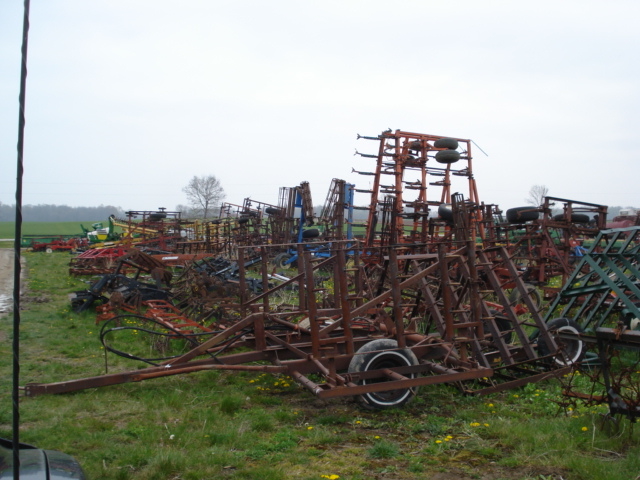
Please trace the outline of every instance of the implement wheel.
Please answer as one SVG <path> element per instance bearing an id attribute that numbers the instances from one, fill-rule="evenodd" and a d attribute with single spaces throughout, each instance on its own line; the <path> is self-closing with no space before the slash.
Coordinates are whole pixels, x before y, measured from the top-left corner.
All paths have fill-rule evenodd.
<path id="1" fill-rule="evenodd" d="M 507 221 L 511 224 L 520 224 L 539 219 L 539 211 L 531 211 L 536 207 L 530 207 L 526 206 L 524 207 L 517 207 L 506 210 L 506 215 Z"/>
<path id="2" fill-rule="evenodd" d="M 541 294 L 537 288 L 533 285 L 525 282 L 525 287 L 528 295 L 531 300 L 535 306 L 537 311 L 539 311 L 541 307 L 543 299 Z M 522 304 L 526 305 L 523 300 L 521 292 L 515 287 L 509 294 L 508 299 L 511 305 Z"/>
<path id="3" fill-rule="evenodd" d="M 349 367 L 349 373 L 364 372 L 382 369 L 418 365 L 418 360 L 410 348 L 398 349 L 397 341 L 392 339 L 376 339 L 362 346 L 351 360 Z M 358 396 L 358 400 L 366 409 L 385 409 L 403 406 L 413 398 L 417 391 L 417 387 L 362 394 Z M 363 379 L 358 383 L 364 385 L 383 382 L 388 380 L 377 378 L 375 379 Z M 417 374 L 408 374 L 407 378 L 416 378 Z"/>
<path id="4" fill-rule="evenodd" d="M 558 347 L 558 351 L 553 360 L 558 366 L 567 366 L 579 363 L 583 360 L 586 354 L 586 345 L 582 340 L 576 339 L 564 339 L 554 335 L 554 339 Z M 547 327 L 551 335 L 563 332 L 578 334 L 584 331 L 574 320 L 566 318 L 558 318 L 552 320 L 547 323 Z M 544 340 L 539 336 L 538 345 L 538 350 L 540 355 L 545 356 L 553 353 Z"/>

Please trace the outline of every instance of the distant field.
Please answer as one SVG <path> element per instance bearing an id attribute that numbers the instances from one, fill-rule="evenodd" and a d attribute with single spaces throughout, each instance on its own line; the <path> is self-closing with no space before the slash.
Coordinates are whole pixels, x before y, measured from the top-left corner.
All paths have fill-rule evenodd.
<path id="1" fill-rule="evenodd" d="M 70 222 L 24 222 L 22 225 L 22 235 L 67 235 L 82 234 L 81 224 L 88 228 L 95 222 L 81 222 L 74 221 Z M 14 222 L 0 222 L 0 238 L 7 239 L 14 237 Z"/>

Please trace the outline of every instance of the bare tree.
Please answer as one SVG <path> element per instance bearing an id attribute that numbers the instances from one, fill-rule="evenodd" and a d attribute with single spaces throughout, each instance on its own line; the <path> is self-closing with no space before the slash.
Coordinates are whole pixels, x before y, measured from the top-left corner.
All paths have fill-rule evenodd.
<path id="1" fill-rule="evenodd" d="M 548 193 L 548 187 L 544 185 L 533 185 L 529 192 L 529 196 L 524 200 L 529 204 L 533 205 L 537 207 L 542 205 L 544 202 L 544 197 L 546 197 Z"/>
<path id="2" fill-rule="evenodd" d="M 220 203 L 226 196 L 223 188 L 219 180 L 213 175 L 199 177 L 199 176 L 192 177 L 187 186 L 182 189 L 187 196 L 188 201 L 193 213 L 196 213 L 203 218 L 206 219 L 216 205 Z"/>
<path id="3" fill-rule="evenodd" d="M 193 216 L 191 212 L 191 207 L 188 205 L 183 204 L 179 204 L 175 206 L 175 211 L 180 212 L 182 218 L 189 218 Z"/>

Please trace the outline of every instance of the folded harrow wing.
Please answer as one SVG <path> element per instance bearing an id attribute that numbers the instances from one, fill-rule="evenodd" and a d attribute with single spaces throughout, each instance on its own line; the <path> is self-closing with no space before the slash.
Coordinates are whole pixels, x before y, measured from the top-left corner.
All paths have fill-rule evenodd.
<path id="1" fill-rule="evenodd" d="M 217 330 L 195 337 L 184 331 L 166 330 L 160 334 L 164 344 L 178 342 L 182 347 L 144 360 L 153 365 L 148 368 L 50 384 L 27 383 L 24 390 L 28 396 L 50 393 L 59 393 L 211 369 L 242 370 L 286 373 L 320 398 L 355 396 L 368 408 L 398 407 L 410 400 L 420 385 L 454 382 L 469 391 L 488 392 L 514 387 L 567 371 L 548 361 L 558 353 L 555 338 L 549 334 L 542 319 L 533 308 L 526 321 L 519 317 L 503 292 L 493 271 L 499 263 L 501 268 L 513 268 L 506 252 L 477 250 L 474 242 L 461 241 L 447 252 L 443 246 L 437 254 L 406 255 L 393 247 L 387 247 L 383 254 L 388 259 L 389 281 L 386 287 L 373 293 L 366 285 L 368 273 L 351 241 L 333 241 L 330 248 L 332 255 L 324 260 L 316 258 L 301 247 L 298 274 L 274 287 L 270 286 L 269 260 L 277 246 L 260 246 L 262 259 L 257 272 L 245 268 L 244 255 L 254 251 L 255 247 L 239 247 L 239 298 L 228 309 L 235 308 L 234 321 Z M 297 286 L 298 301 L 295 307 L 283 312 L 272 306 L 279 290 Z M 537 330 L 547 346 L 547 355 L 541 356 L 529 330 Z M 262 293 L 256 294 L 242 286 L 256 275 L 263 285 Z M 126 325 L 129 319 L 123 314 L 120 325 Z M 522 282 L 516 281 L 516 288 L 524 288 Z M 347 261 L 347 251 L 355 254 Z"/>
<path id="2" fill-rule="evenodd" d="M 593 382 L 590 392 L 584 393 L 574 385 L 567 385 L 567 394 L 596 403 L 608 403 L 611 414 L 623 414 L 634 420 L 640 417 L 640 305 L 640 226 L 605 230 L 598 235 L 590 249 L 583 257 L 550 307 L 546 317 L 548 324 L 557 330 L 560 338 L 573 342 L 578 339 L 591 345 L 597 352 L 597 357 L 587 360 L 599 366 L 590 372 Z M 583 350 L 574 354 L 584 355 Z"/>
<path id="3" fill-rule="evenodd" d="M 364 246 L 366 250 L 393 243 L 392 238 L 398 243 L 402 243 L 413 253 L 423 253 L 428 250 L 427 246 L 438 240 L 445 234 L 445 228 L 452 220 L 451 204 L 453 191 L 463 192 L 467 199 L 475 204 L 480 204 L 472 167 L 471 140 L 395 130 L 388 130 L 375 137 L 358 136 L 359 139 L 377 142 L 377 154 L 355 153 L 361 157 L 375 159 L 375 166 L 372 172 L 358 171 L 353 172 L 366 176 L 371 186 L 367 189 L 356 189 L 355 192 L 365 194 L 370 198 L 365 202 L 355 202 L 369 205 Z M 482 211 L 478 210 L 473 222 L 483 222 Z"/>

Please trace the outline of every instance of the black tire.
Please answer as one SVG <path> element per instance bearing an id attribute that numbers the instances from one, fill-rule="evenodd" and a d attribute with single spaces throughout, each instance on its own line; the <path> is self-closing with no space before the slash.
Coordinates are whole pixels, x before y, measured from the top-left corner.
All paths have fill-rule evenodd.
<path id="1" fill-rule="evenodd" d="M 320 232 L 319 229 L 315 228 L 311 228 L 309 229 L 303 230 L 302 234 L 302 238 L 306 239 L 313 238 L 320 236 Z"/>
<path id="2" fill-rule="evenodd" d="M 571 216 L 570 222 L 573 223 L 578 223 L 582 224 L 591 222 L 590 221 L 590 219 L 588 215 L 584 214 L 573 213 Z M 553 220 L 557 221 L 561 221 L 565 220 L 565 215 L 563 214 L 558 214 L 553 217 Z"/>
<path id="3" fill-rule="evenodd" d="M 558 351 L 552 362 L 559 366 L 566 366 L 579 363 L 585 358 L 587 347 L 584 341 L 578 339 L 574 340 L 562 339 L 556 336 L 553 336 L 558 347 Z M 577 334 L 584 331 L 574 320 L 566 318 L 558 318 L 552 320 L 547 323 L 547 328 L 551 335 L 563 331 Z M 538 351 L 541 356 L 546 356 L 553 353 L 542 337 L 538 336 Z"/>
<path id="4" fill-rule="evenodd" d="M 542 303 L 542 296 L 538 289 L 533 285 L 525 283 L 525 288 L 536 307 L 536 310 L 539 311 L 541 307 Z M 519 303 L 523 303 L 521 299 L 522 297 L 521 292 L 517 289 L 513 289 L 510 293 L 508 298 L 511 305 L 515 305 Z"/>
<path id="5" fill-rule="evenodd" d="M 435 159 L 438 163 L 445 164 L 451 164 L 456 162 L 460 160 L 460 153 L 454 150 L 440 150 L 435 155 Z"/>
<path id="6" fill-rule="evenodd" d="M 295 261 L 290 264 L 286 264 L 287 260 L 292 256 L 288 253 L 281 253 L 275 256 L 273 260 L 273 263 L 277 268 L 282 269 L 292 268 L 294 267 L 296 262 Z"/>
<path id="7" fill-rule="evenodd" d="M 529 221 L 537 220 L 539 217 L 539 211 L 532 211 L 533 207 L 528 206 L 526 207 L 519 207 L 508 209 L 506 213 L 506 217 L 508 222 L 512 224 L 520 224 Z"/>
<path id="8" fill-rule="evenodd" d="M 411 142 L 410 142 L 408 146 L 409 149 L 415 151 L 420 151 L 422 148 L 422 142 L 418 140 L 416 140 Z"/>
<path id="9" fill-rule="evenodd" d="M 498 329 L 500 333 L 509 331 L 507 334 L 501 335 L 503 342 L 507 344 L 510 344 L 513 338 L 513 330 L 509 319 L 496 310 L 491 309 L 490 312 L 495 318 L 495 322 Z"/>
<path id="10" fill-rule="evenodd" d="M 266 213 L 269 215 L 280 215 L 282 212 L 282 210 L 278 208 L 274 207 L 268 207 L 265 209 L 265 213 Z"/>
<path id="11" fill-rule="evenodd" d="M 417 365 L 419 363 L 414 353 L 409 348 L 398 349 L 397 341 L 392 339 L 375 339 L 363 345 L 353 357 L 349 365 L 349 373 L 364 372 L 386 368 Z M 373 409 L 384 409 L 400 407 L 409 402 L 417 392 L 417 387 L 362 394 L 357 397 L 359 402 L 366 408 Z M 385 379 L 360 380 L 361 385 L 381 382 Z M 408 374 L 407 378 L 415 378 L 418 374 Z"/>
<path id="12" fill-rule="evenodd" d="M 457 140 L 452 138 L 441 138 L 434 141 L 434 147 L 437 148 L 444 148 L 452 150 L 456 150 L 457 149 L 459 144 Z"/>
<path id="13" fill-rule="evenodd" d="M 452 222 L 453 220 L 453 212 L 450 204 L 441 204 L 438 208 L 438 216 L 444 220 L 448 222 Z"/>
<path id="14" fill-rule="evenodd" d="M 238 218 L 238 224 L 246 224 L 249 220 L 251 218 L 244 216 Z"/>

